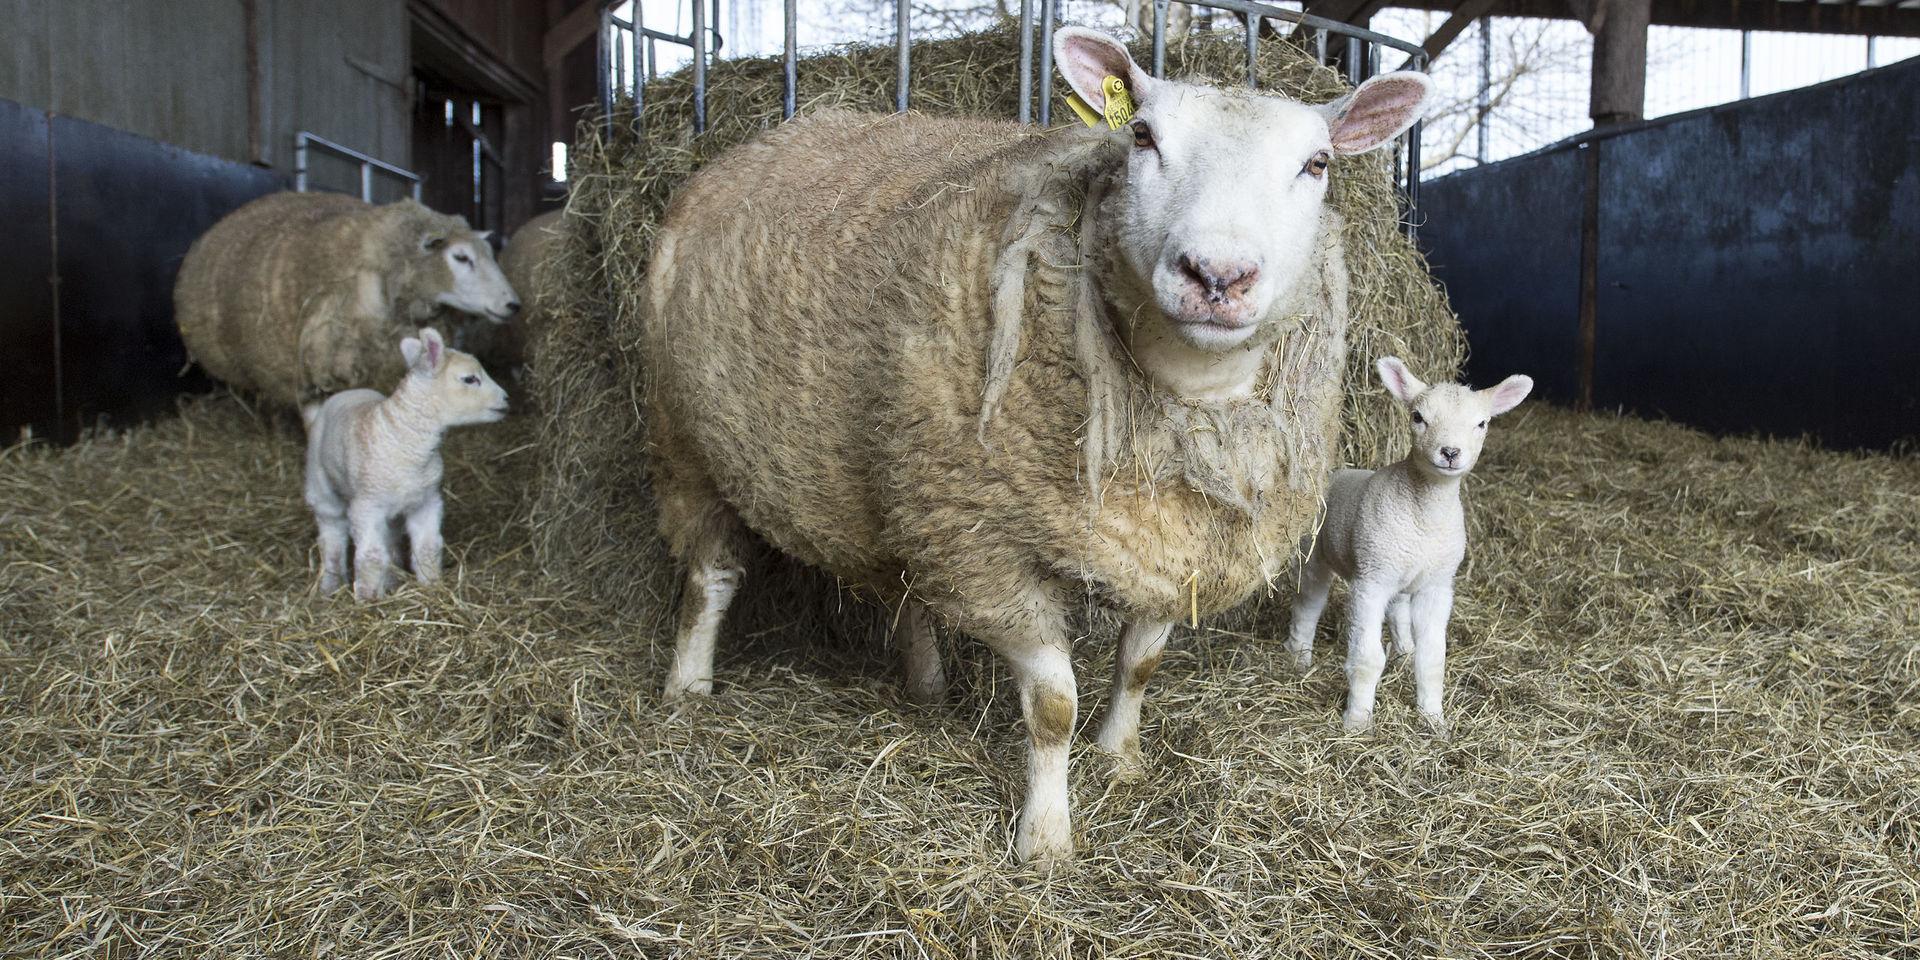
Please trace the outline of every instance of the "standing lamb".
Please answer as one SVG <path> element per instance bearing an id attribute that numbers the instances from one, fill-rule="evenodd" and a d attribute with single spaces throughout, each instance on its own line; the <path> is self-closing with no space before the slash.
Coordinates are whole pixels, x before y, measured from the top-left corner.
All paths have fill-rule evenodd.
<path id="1" fill-rule="evenodd" d="M 1078 95 L 1101 111 L 1107 77 L 1125 83 L 1136 113 L 1117 129 L 1039 131 L 1009 122 L 827 113 L 782 126 L 730 152 L 685 181 L 662 221 L 651 261 L 641 347 L 652 471 L 664 537 L 688 569 L 668 699 L 710 692 L 717 630 L 741 580 L 748 533 L 889 603 L 924 604 L 938 620 L 985 643 L 1008 661 L 1017 683 L 1029 739 L 1028 791 L 1014 843 L 1021 858 L 1070 855 L 1067 753 L 1078 710 L 1068 615 L 1087 596 L 1129 618 L 1118 652 L 1112 704 L 1097 741 L 1128 769 L 1139 764 L 1138 706 L 1175 620 L 1229 610 L 1280 574 L 1315 513 L 1336 436 L 1345 345 L 1346 277 L 1337 224 L 1323 206 L 1335 158 L 1384 146 L 1414 122 L 1433 87 L 1421 74 L 1383 74 L 1332 106 L 1154 79 L 1107 35 L 1065 27 L 1054 38 L 1061 70 Z M 928 618 L 912 607 L 899 619 L 917 683 L 938 690 Z"/>
<path id="2" fill-rule="evenodd" d="M 1383 617 L 1391 623 L 1396 654 L 1412 654 L 1419 709 L 1430 729 L 1443 738 L 1448 731 L 1442 708 L 1447 621 L 1451 611 L 1454 576 L 1466 552 L 1466 527 L 1459 493 L 1461 482 L 1477 461 L 1490 418 L 1514 409 L 1531 391 L 1534 382 L 1526 375 L 1512 375 L 1493 388 L 1476 391 L 1453 382 L 1429 386 L 1414 377 L 1397 357 L 1383 357 L 1375 365 L 1388 391 L 1412 410 L 1413 447 L 1405 459 L 1377 471 L 1350 469 L 1337 471 L 1329 487 L 1325 520 L 1301 569 L 1299 593 L 1294 605 L 1288 646 L 1301 670 L 1311 665 L 1313 635 L 1335 575 L 1350 582 L 1347 659 L 1349 695 L 1343 722 L 1348 732 L 1362 732 L 1372 725 L 1376 688 L 1387 659 L 1380 641 Z"/>
<path id="3" fill-rule="evenodd" d="M 407 371 L 390 397 L 368 389 L 348 390 L 302 409 L 309 436 L 305 475 L 305 499 L 316 515 L 322 556 L 319 589 L 323 595 L 338 589 L 347 579 L 346 553 L 350 538 L 355 548 L 353 575 L 355 595 L 363 601 L 385 596 L 394 556 L 393 525 L 403 520 L 410 544 L 412 571 L 422 583 L 436 582 L 441 574 L 442 459 L 438 450 L 447 428 L 498 421 L 506 414 L 507 396 L 472 355 L 447 349 L 438 331 L 428 328 L 398 346 Z"/>
<path id="4" fill-rule="evenodd" d="M 503 324 L 519 307 L 518 298 L 496 264 L 487 241 L 461 218 L 437 213 L 408 199 L 378 207 L 342 195 L 286 192 L 258 198 L 219 221 L 189 249 L 174 289 L 176 321 L 190 354 L 212 377 L 283 406 L 300 406 L 342 389 L 386 385 L 401 375 L 393 347 L 416 328 L 432 321 L 455 322 L 455 311 Z"/>

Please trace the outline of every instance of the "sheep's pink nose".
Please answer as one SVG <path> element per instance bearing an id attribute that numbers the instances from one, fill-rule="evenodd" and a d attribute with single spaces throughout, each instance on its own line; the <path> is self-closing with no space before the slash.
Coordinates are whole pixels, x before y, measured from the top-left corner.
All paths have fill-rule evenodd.
<path id="1" fill-rule="evenodd" d="M 1188 282 L 1197 287 L 1207 303 L 1218 305 L 1225 305 L 1241 300 L 1252 287 L 1258 278 L 1258 266 L 1251 261 L 1214 259 L 1185 254 L 1180 257 L 1179 264 Z"/>

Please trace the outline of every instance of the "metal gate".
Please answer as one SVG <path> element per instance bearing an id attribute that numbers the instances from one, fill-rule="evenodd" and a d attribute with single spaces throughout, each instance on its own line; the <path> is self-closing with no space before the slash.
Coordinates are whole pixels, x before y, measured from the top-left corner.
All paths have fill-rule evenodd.
<path id="1" fill-rule="evenodd" d="M 692 50 L 693 133 L 706 129 L 706 61 L 723 43 L 715 25 L 719 22 L 720 0 L 691 0 L 691 29 L 685 37 L 645 27 L 642 0 L 634 0 L 632 20 L 614 16 L 612 0 L 602 4 L 599 37 L 599 107 L 611 131 L 616 91 L 629 91 L 636 120 L 645 110 L 644 86 L 655 74 L 654 44 L 669 43 Z M 1408 56 L 1397 69 L 1427 70 L 1428 54 L 1417 44 L 1349 24 L 1247 0 L 1153 0 L 1151 75 L 1164 77 L 1168 12 L 1173 2 L 1240 15 L 1246 22 L 1247 83 L 1257 85 L 1257 56 L 1264 20 L 1293 23 L 1313 32 L 1313 44 L 1321 63 L 1328 62 L 1329 43 L 1334 36 L 1343 39 L 1347 80 L 1355 85 L 1379 69 L 1382 49 L 1398 50 Z M 1036 1 L 1040 36 L 1037 70 L 1038 124 L 1051 124 L 1052 74 L 1052 37 L 1060 16 L 1058 0 L 1020 0 L 1018 21 L 1020 29 L 1018 122 L 1034 123 Z M 1422 123 L 1415 122 L 1394 154 L 1394 178 L 1403 202 L 1402 224 L 1409 238 L 1416 236 Z M 909 108 L 911 89 L 911 0 L 894 0 L 896 64 L 895 109 L 904 112 Z M 796 112 L 798 79 L 797 0 L 784 0 L 783 101 L 786 119 Z"/>

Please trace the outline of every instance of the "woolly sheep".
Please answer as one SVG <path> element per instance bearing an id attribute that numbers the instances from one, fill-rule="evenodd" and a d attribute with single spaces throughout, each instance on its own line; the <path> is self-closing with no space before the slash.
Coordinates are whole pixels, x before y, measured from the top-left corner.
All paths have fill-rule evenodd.
<path id="1" fill-rule="evenodd" d="M 462 337 L 455 337 L 455 345 L 476 355 L 490 369 L 517 377 L 532 358 L 532 348 L 542 334 L 546 317 L 544 307 L 549 297 L 542 296 L 542 287 L 548 276 L 549 266 L 559 254 L 572 225 L 561 210 L 541 214 L 528 220 L 515 232 L 497 257 L 498 267 L 521 299 L 523 306 L 510 324 L 469 324 Z"/>
<path id="2" fill-rule="evenodd" d="M 448 428 L 498 421 L 506 414 L 507 396 L 473 356 L 446 348 L 440 334 L 430 327 L 401 342 L 399 351 L 407 370 L 390 397 L 366 388 L 344 391 L 302 410 L 309 434 L 305 476 L 305 499 L 316 516 L 321 550 L 320 593 L 330 594 L 346 582 L 348 542 L 355 547 L 353 577 L 355 596 L 365 601 L 385 595 L 395 550 L 393 524 L 403 521 L 410 543 L 412 572 L 424 584 L 440 579 L 443 462 L 438 449 Z"/>
<path id="3" fill-rule="evenodd" d="M 942 689 L 930 625 L 937 619 L 1003 655 L 1016 678 L 1029 738 L 1028 791 L 1014 839 L 1022 859 L 1070 855 L 1067 752 L 1078 709 L 1068 616 L 1085 596 L 1124 616 L 1110 708 L 1097 739 L 1127 773 L 1139 766 L 1139 703 L 1175 620 L 1229 610 L 1276 577 L 1315 514 L 1336 430 L 1345 347 L 1346 277 L 1337 224 L 1323 206 L 1332 158 L 1384 146 L 1415 120 L 1432 87 L 1420 74 L 1384 74 L 1333 107 L 1151 78 L 1113 38 L 1069 27 L 1056 33 L 1057 58 L 1072 89 L 1100 111 L 1109 75 L 1126 84 L 1138 114 L 1119 129 L 1045 131 L 994 121 L 825 113 L 780 127 L 727 153 L 684 182 L 662 221 L 651 261 L 640 352 L 651 469 L 664 539 L 688 567 L 668 699 L 710 692 L 717 630 L 741 579 L 750 534 L 898 608 L 913 687 L 928 696 Z"/>
<path id="4" fill-rule="evenodd" d="M 377 207 L 342 195 L 286 192 L 258 198 L 219 221 L 188 250 L 175 287 L 175 319 L 191 355 L 209 374 L 240 390 L 284 406 L 303 406 L 337 390 L 388 385 L 402 374 L 392 347 L 418 327 L 435 320 L 460 328 L 460 314 L 476 315 L 485 323 L 503 323 L 519 308 L 518 297 L 499 270 L 487 241 L 461 218 L 437 213 L 409 199 Z"/>
<path id="5" fill-rule="evenodd" d="M 1412 410 L 1413 444 L 1407 458 L 1376 471 L 1355 469 L 1338 470 L 1330 483 L 1324 522 L 1301 569 L 1299 593 L 1294 604 L 1288 646 L 1301 670 L 1311 665 L 1313 635 L 1335 575 L 1350 582 L 1346 668 L 1350 690 L 1343 722 L 1348 732 L 1362 732 L 1372 725 L 1376 688 L 1387 660 L 1380 639 L 1383 617 L 1391 624 L 1396 655 L 1412 655 L 1418 708 L 1432 732 L 1444 738 L 1448 731 L 1442 708 L 1447 620 L 1451 610 L 1455 572 L 1466 554 L 1466 527 L 1459 493 L 1461 481 L 1477 462 L 1490 418 L 1515 408 L 1533 388 L 1530 377 L 1514 374 L 1493 388 L 1476 391 L 1453 382 L 1429 386 L 1413 376 L 1399 358 L 1383 357 L 1375 365 L 1389 393 Z"/>

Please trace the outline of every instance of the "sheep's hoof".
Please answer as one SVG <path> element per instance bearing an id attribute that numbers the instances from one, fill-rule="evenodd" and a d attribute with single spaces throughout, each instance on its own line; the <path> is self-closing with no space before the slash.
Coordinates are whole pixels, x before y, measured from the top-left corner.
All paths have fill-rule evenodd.
<path id="1" fill-rule="evenodd" d="M 368 585 L 356 582 L 354 593 L 357 599 L 363 602 L 372 602 L 383 598 L 387 592 L 384 585 L 379 583 Z"/>
<path id="2" fill-rule="evenodd" d="M 1309 670 L 1312 664 L 1313 654 L 1310 646 L 1298 648 L 1289 648 L 1288 652 L 1295 668 L 1302 672 Z"/>
<path id="3" fill-rule="evenodd" d="M 680 704 L 711 696 L 714 681 L 709 677 L 705 678 L 687 679 L 676 677 L 670 677 L 663 691 L 663 699 L 670 704 Z"/>
<path id="4" fill-rule="evenodd" d="M 1374 724 L 1374 718 L 1372 713 L 1355 713 L 1350 711 L 1343 716 L 1342 725 L 1345 732 L 1350 735 L 1364 734 L 1370 731 Z"/>
<path id="5" fill-rule="evenodd" d="M 336 575 L 326 574 L 321 577 L 317 588 L 320 596 L 328 596 L 339 590 L 344 584 L 344 579 Z"/>
<path id="6" fill-rule="evenodd" d="M 1436 740 L 1447 741 L 1451 739 L 1451 727 L 1441 714 L 1435 713 L 1423 714 L 1423 719 L 1431 736 Z"/>
<path id="7" fill-rule="evenodd" d="M 1069 817 L 1064 810 L 1028 811 L 1023 814 L 1016 835 L 1016 853 L 1023 862 L 1044 864 L 1069 859 L 1073 856 L 1073 844 Z"/>
<path id="8" fill-rule="evenodd" d="M 932 705 L 940 703 L 946 698 L 948 688 L 945 678 L 943 676 L 931 678 L 922 677 L 909 679 L 905 686 L 905 693 L 911 702 L 922 705 Z"/>
<path id="9" fill-rule="evenodd" d="M 1110 758 L 1112 765 L 1111 775 L 1115 783 L 1134 783 L 1144 780 L 1147 774 L 1146 764 L 1136 738 L 1116 745 L 1108 743 L 1106 737 L 1102 736 L 1095 741 L 1097 747 Z"/>

